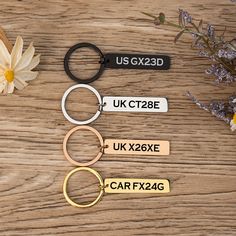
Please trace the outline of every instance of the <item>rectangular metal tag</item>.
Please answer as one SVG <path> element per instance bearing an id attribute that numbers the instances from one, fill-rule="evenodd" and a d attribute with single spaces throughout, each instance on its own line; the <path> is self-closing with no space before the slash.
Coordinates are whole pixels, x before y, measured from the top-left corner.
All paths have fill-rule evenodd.
<path id="1" fill-rule="evenodd" d="M 103 142 L 106 147 L 104 149 L 104 153 L 109 154 L 131 154 L 150 155 L 169 155 L 170 149 L 169 141 L 146 140 L 134 140 L 114 139 L 107 139 Z"/>
<path id="2" fill-rule="evenodd" d="M 143 69 L 162 70 L 168 70 L 170 67 L 170 57 L 165 55 L 155 55 L 135 54 L 131 54 L 113 53 L 109 53 L 105 55 L 105 67 L 109 68 L 113 68 L 134 69 Z"/>
<path id="3" fill-rule="evenodd" d="M 167 112 L 168 110 L 168 103 L 166 98 L 160 97 L 130 97 L 110 96 L 104 96 L 103 98 L 103 102 L 104 106 L 103 107 L 103 111 L 110 111 L 129 112 Z"/>
<path id="4" fill-rule="evenodd" d="M 139 179 L 119 178 L 108 178 L 104 180 L 105 188 L 105 192 L 108 193 L 169 193 L 170 191 L 170 187 L 169 180 L 165 179 Z"/>

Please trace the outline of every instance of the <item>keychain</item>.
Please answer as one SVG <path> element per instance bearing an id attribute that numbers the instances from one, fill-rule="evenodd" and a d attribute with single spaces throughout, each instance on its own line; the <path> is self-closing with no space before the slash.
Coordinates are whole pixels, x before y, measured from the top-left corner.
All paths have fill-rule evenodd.
<path id="1" fill-rule="evenodd" d="M 94 205 L 100 201 L 104 193 L 158 193 L 156 194 L 163 193 L 170 193 L 170 187 L 169 180 L 165 179 L 143 179 L 121 178 L 107 178 L 103 181 L 101 176 L 96 170 L 86 167 L 79 167 L 74 169 L 65 177 L 63 185 L 63 193 L 68 203 L 76 207 L 83 208 L 90 207 Z M 72 175 L 80 171 L 87 171 L 95 175 L 99 182 L 99 186 L 98 186 L 100 191 L 97 197 L 93 202 L 86 204 L 79 204 L 71 200 L 67 192 L 68 181 Z"/>
<path id="2" fill-rule="evenodd" d="M 106 96 L 102 97 L 95 88 L 89 85 L 83 84 L 78 84 L 72 86 L 66 90 L 62 98 L 61 105 L 63 114 L 67 120 L 74 124 L 79 125 L 88 124 L 92 122 L 97 119 L 102 111 L 109 112 L 155 112 L 153 113 L 160 112 L 168 112 L 168 103 L 166 98 L 162 97 L 132 97 L 110 96 Z M 95 94 L 98 100 L 98 109 L 94 116 L 87 120 L 76 120 L 69 116 L 66 110 L 65 106 L 66 100 L 68 96 L 71 92 L 78 88 L 85 88 L 89 90 Z"/>
<path id="3" fill-rule="evenodd" d="M 168 70 L 170 67 L 170 57 L 165 55 L 147 55 L 143 54 L 111 53 L 103 54 L 99 48 L 94 45 L 90 43 L 78 43 L 70 48 L 66 54 L 64 60 L 64 67 L 65 71 L 70 78 L 76 82 L 85 84 L 90 83 L 98 79 L 106 68 L 110 68 L 117 69 L 121 68 L 124 69 L 143 69 L 164 70 Z M 84 80 L 77 77 L 70 71 L 69 62 L 71 56 L 74 51 L 80 48 L 90 48 L 99 54 L 100 58 L 99 63 L 100 63 L 100 67 L 97 73 L 92 77 L 88 79 Z"/>
<path id="4" fill-rule="evenodd" d="M 149 140 L 145 140 L 111 139 L 107 139 L 103 140 L 103 139 L 99 132 L 95 129 L 89 126 L 78 126 L 71 129 L 66 135 L 63 142 L 63 150 L 64 154 L 68 161 L 74 165 L 79 166 L 89 166 L 95 163 L 100 159 L 103 154 L 115 154 L 120 155 L 118 154 L 137 155 L 169 155 L 170 149 L 169 141 Z M 79 162 L 72 159 L 69 154 L 67 150 L 67 143 L 69 138 L 72 134 L 79 130 L 88 130 L 94 133 L 97 137 L 100 143 L 100 150 L 96 157 L 92 160 L 88 162 L 84 163 Z"/>

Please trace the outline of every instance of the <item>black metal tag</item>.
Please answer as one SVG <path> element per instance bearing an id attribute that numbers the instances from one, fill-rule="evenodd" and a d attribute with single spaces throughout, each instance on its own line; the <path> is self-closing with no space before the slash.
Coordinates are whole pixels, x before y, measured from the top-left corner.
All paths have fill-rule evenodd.
<path id="1" fill-rule="evenodd" d="M 113 53 L 109 53 L 104 55 L 104 64 L 106 68 L 113 68 L 134 69 L 142 69 L 163 70 L 168 70 L 170 67 L 170 57 L 165 55 L 155 55 L 135 54 L 131 54 Z"/>
<path id="2" fill-rule="evenodd" d="M 136 54 L 124 53 L 126 54 L 120 53 L 108 53 L 104 55 L 100 49 L 94 45 L 90 43 L 79 43 L 71 47 L 66 54 L 64 60 L 64 65 L 65 71 L 69 77 L 79 83 L 85 84 L 90 83 L 98 79 L 106 68 L 138 69 L 165 70 L 168 70 L 170 67 L 170 57 L 165 55 L 156 55 Z M 85 79 L 81 79 L 74 75 L 71 71 L 69 65 L 70 58 L 73 52 L 80 48 L 86 48 L 86 47 L 94 50 L 98 54 L 100 58 L 99 62 L 100 66 L 97 72 L 92 77 Z"/>

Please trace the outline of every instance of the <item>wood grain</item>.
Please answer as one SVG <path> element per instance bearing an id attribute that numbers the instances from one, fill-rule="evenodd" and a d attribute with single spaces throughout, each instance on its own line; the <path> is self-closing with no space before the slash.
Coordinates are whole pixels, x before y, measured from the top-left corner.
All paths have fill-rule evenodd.
<path id="1" fill-rule="evenodd" d="M 36 52 L 42 54 L 41 63 L 39 67 L 40 76 L 23 91 L 16 91 L 14 95 L 0 97 L 0 219 L 0 235 L 12 236 L 17 235 L 65 235 L 69 236 L 88 235 L 166 235 L 199 236 L 212 235 L 217 236 L 236 235 L 236 137 L 223 122 L 217 120 L 207 113 L 198 109 L 184 94 L 188 90 L 205 102 L 213 98 L 224 99 L 235 91 L 235 86 L 215 86 L 212 79 L 203 73 L 208 66 L 210 62 L 199 58 L 189 46 L 190 38 L 185 37 L 176 44 L 172 42 L 177 31 L 161 27 L 157 29 L 139 11 L 154 13 L 164 12 L 172 21 L 176 20 L 178 7 L 190 11 L 196 19 L 203 19 L 214 24 L 221 31 L 227 24 L 227 37 L 235 36 L 236 29 L 235 4 L 228 0 L 217 1 L 211 0 L 190 0 L 140 1 L 136 0 L 122 1 L 93 0 L 89 1 L 75 0 L 68 1 L 58 0 L 38 1 L 20 0 L 1 1 L 0 10 L 0 23 L 13 43 L 18 34 L 25 38 L 25 45 L 34 40 Z M 164 195 L 107 194 L 100 203 L 89 209 L 76 209 L 67 204 L 62 193 L 62 184 L 65 174 L 74 168 L 65 160 L 62 150 L 62 141 L 66 132 L 74 126 L 64 119 L 60 107 L 60 102 L 63 92 L 74 83 L 66 75 L 63 68 L 63 58 L 70 45 L 85 41 L 94 43 L 105 52 L 167 53 L 172 59 L 172 69 L 166 72 L 123 70 L 107 70 L 100 79 L 92 84 L 102 95 L 125 96 L 168 96 L 170 107 L 169 113 L 156 115 L 117 113 L 103 113 L 99 119 L 92 124 L 105 138 L 171 140 L 171 155 L 154 157 L 150 156 L 122 156 L 106 155 L 94 166 L 104 177 L 151 178 L 168 178 L 171 183 L 171 194 Z M 71 184 L 71 194 L 77 199 L 85 201 L 95 196 L 96 188 L 95 179 L 88 175 L 74 178 Z M 94 153 L 91 148 L 97 145 L 96 140 L 84 135 L 84 140 L 75 135 L 70 142 L 72 155 L 85 160 Z M 75 93 L 71 97 L 68 107 L 72 115 L 78 116 L 78 109 L 93 111 L 94 97 L 87 95 L 78 103 L 79 95 Z M 84 68 L 90 73 L 92 68 Z"/>

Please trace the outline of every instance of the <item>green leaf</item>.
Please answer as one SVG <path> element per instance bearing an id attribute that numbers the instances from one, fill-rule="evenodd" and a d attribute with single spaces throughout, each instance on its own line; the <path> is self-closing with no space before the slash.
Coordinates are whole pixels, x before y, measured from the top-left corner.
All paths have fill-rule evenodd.
<path id="1" fill-rule="evenodd" d="M 179 32 L 176 36 L 174 40 L 174 43 L 178 42 L 177 41 L 182 35 L 185 31 L 186 30 L 183 30 Z"/>

